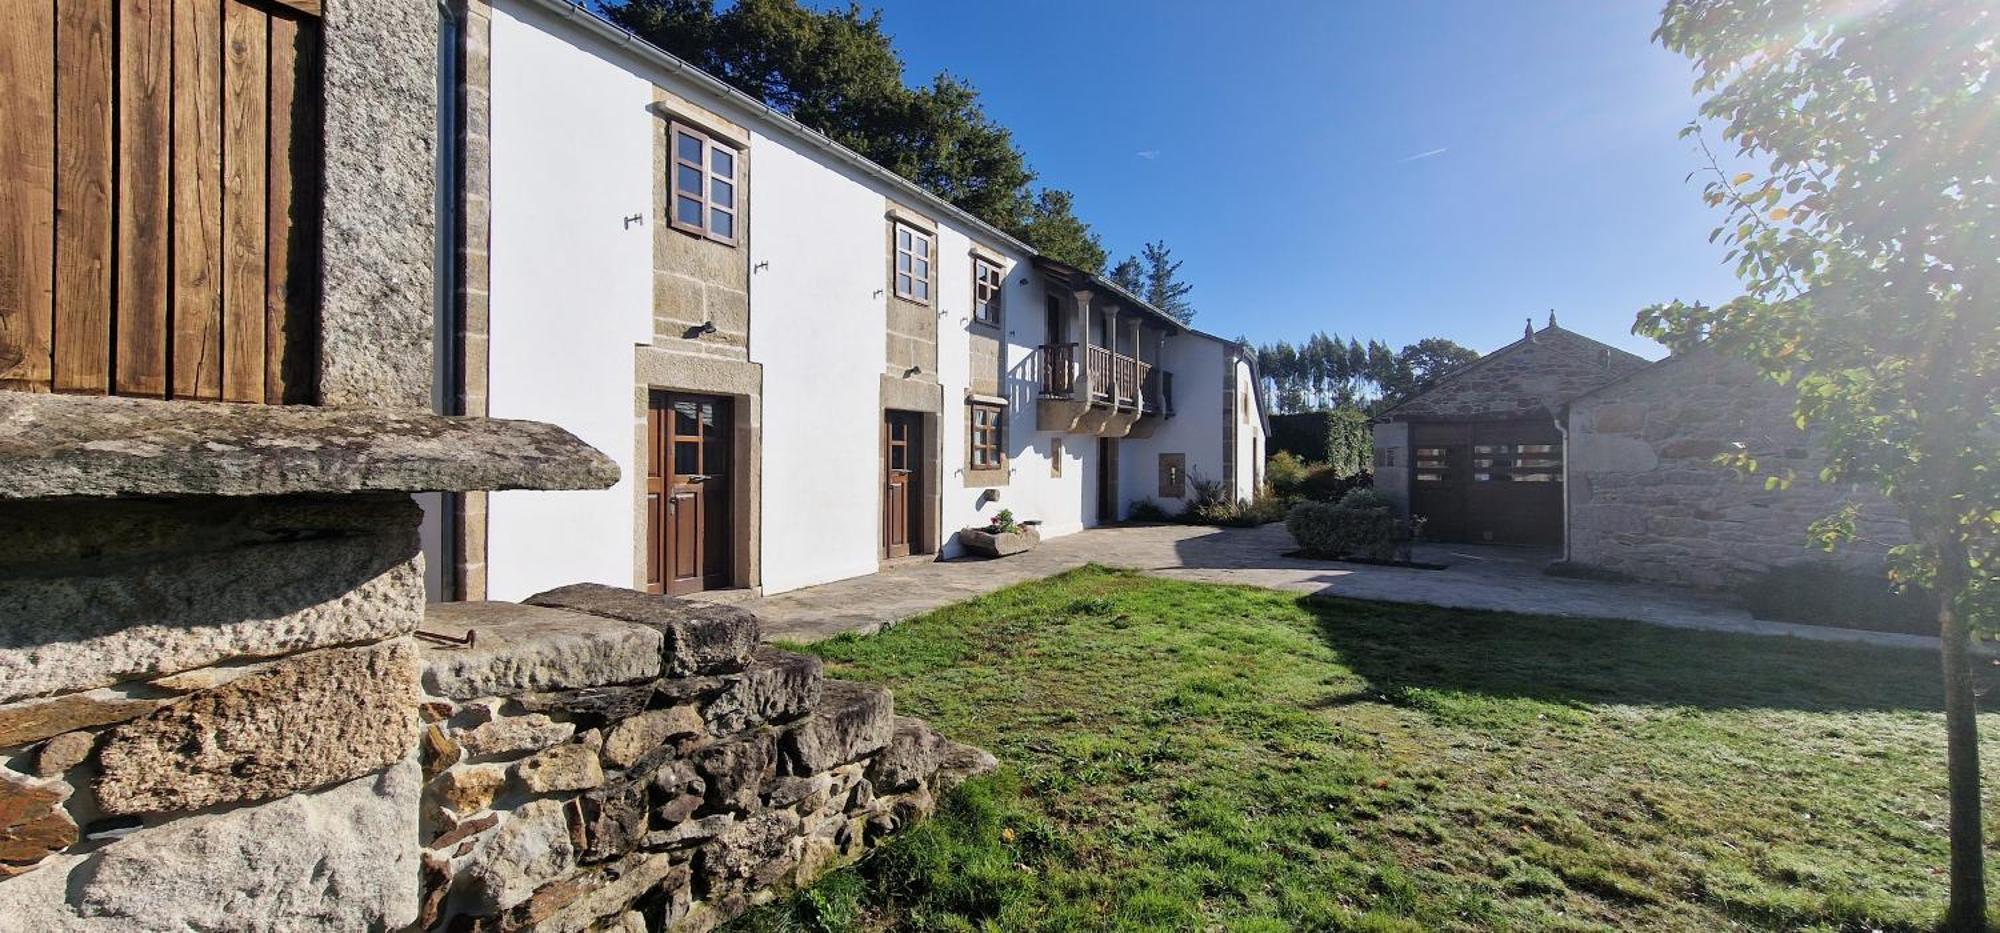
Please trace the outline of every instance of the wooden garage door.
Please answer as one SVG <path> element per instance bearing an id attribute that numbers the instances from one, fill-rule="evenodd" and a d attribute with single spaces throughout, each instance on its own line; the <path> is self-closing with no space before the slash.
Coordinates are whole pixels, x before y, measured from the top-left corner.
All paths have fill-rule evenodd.
<path id="1" fill-rule="evenodd" d="M 0 0 L 0 268 L 0 388 L 274 403 L 311 401 L 315 311 L 313 209 L 318 171 L 318 1 L 314 0 Z"/>
<path id="2" fill-rule="evenodd" d="M 1562 437 L 1551 422 L 1539 420 L 1413 424 L 1412 513 L 1426 517 L 1425 537 L 1442 541 L 1550 546 L 1560 545 L 1562 532 Z"/>

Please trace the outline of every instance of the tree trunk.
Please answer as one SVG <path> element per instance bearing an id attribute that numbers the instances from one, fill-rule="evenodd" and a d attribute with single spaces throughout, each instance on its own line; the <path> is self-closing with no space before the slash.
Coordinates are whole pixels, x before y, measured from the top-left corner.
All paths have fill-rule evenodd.
<path id="1" fill-rule="evenodd" d="M 1962 544 L 1948 528 L 1939 535 L 1937 585 L 1947 736 L 1947 762 L 1949 786 L 1950 901 L 1945 928 L 1958 933 L 1987 930 L 1976 700 L 1971 667 L 1969 622 L 1958 610 L 1957 601 L 1965 586 L 1966 558 Z"/>

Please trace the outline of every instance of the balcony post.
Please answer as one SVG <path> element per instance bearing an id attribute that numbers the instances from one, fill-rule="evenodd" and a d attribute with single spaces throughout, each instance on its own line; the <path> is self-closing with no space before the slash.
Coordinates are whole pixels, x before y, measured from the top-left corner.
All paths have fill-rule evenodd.
<path id="1" fill-rule="evenodd" d="M 1141 330 L 1141 321 L 1139 315 L 1135 314 L 1129 317 L 1130 335 L 1130 379 L 1132 383 L 1130 390 L 1130 398 L 1134 411 L 1139 410 L 1140 394 L 1142 390 L 1139 364 L 1141 360 L 1140 336 Z"/>
<path id="2" fill-rule="evenodd" d="M 1072 331 L 1078 338 L 1073 342 L 1069 365 L 1073 368 L 1073 377 L 1071 381 L 1071 397 L 1088 403 L 1092 396 L 1093 389 L 1089 363 L 1089 350 L 1091 335 L 1090 322 L 1091 292 L 1085 289 L 1078 289 L 1073 294 L 1073 306 L 1074 324 Z"/>

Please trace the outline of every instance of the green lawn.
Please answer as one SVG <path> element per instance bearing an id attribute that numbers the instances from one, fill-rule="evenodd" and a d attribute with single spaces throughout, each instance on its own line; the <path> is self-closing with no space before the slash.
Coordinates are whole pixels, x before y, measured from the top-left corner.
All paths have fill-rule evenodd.
<path id="1" fill-rule="evenodd" d="M 1669 630 L 1619 622 L 1569 620 L 1348 601 L 1315 601 L 1266 590 L 1174 582 L 1090 568 L 949 607 L 875 636 L 817 644 L 831 674 L 892 685 L 899 708 L 998 754 L 1004 770 L 950 797 L 937 819 L 796 897 L 742 920 L 740 929 L 1689 929 L 1924 929 L 1941 913 L 1945 894 L 1943 740 L 1933 657 L 1922 653 Z"/>

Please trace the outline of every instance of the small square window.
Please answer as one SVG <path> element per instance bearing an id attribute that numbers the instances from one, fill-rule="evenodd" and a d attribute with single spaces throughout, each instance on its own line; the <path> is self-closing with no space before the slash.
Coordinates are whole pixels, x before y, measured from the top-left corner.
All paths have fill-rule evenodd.
<path id="1" fill-rule="evenodd" d="M 1055 437 L 1050 440 L 1049 454 L 1050 458 L 1050 474 L 1052 478 L 1060 478 L 1063 474 L 1064 444 L 1062 437 Z"/>
<path id="2" fill-rule="evenodd" d="M 928 304 L 931 297 L 931 267 L 933 256 L 933 235 L 900 222 L 895 222 L 895 260 L 894 289 L 897 297 Z"/>

